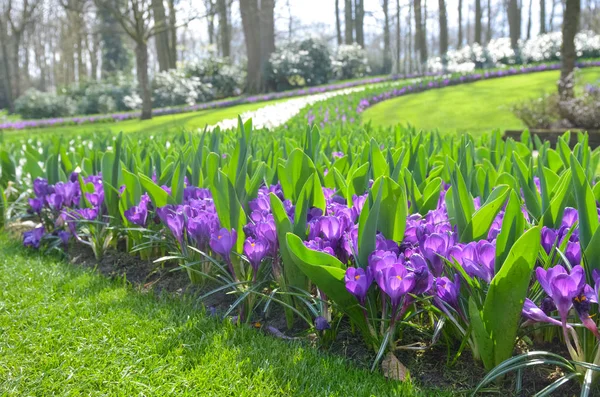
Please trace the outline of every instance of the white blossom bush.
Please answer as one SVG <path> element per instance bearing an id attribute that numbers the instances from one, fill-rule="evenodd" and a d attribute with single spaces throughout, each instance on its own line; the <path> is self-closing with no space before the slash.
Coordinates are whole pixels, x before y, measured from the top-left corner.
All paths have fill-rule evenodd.
<path id="1" fill-rule="evenodd" d="M 520 63 L 529 63 L 555 61 L 559 60 L 562 40 L 561 32 L 553 32 L 537 36 L 529 40 L 520 40 L 517 52 L 511 47 L 510 38 L 500 38 L 491 40 L 485 48 L 477 44 L 466 46 L 458 50 L 450 50 L 444 59 L 437 57 L 428 61 L 428 70 L 436 72 L 446 70 L 450 72 L 462 72 L 471 71 L 476 68 L 495 67 L 500 67 L 504 65 L 512 65 Z M 585 31 L 577 33 L 575 41 L 577 56 L 587 58 L 600 57 L 600 35 L 590 31 Z M 445 68 L 443 60 L 446 62 Z"/>
<path id="2" fill-rule="evenodd" d="M 368 64 L 367 52 L 356 43 L 349 45 L 340 45 L 332 62 L 333 69 L 335 74 L 338 79 L 348 79 L 362 77 L 370 73 L 370 68 Z"/>
<path id="3" fill-rule="evenodd" d="M 331 77 L 332 73 L 331 58 L 327 45 L 320 41 L 312 39 L 308 39 L 301 41 L 291 42 L 281 46 L 270 56 L 267 73 L 267 85 L 279 91 L 294 87 L 313 86 L 327 83 Z"/>
<path id="4" fill-rule="evenodd" d="M 33 119 L 52 118 L 72 116 L 75 114 L 77 109 L 75 101 L 68 96 L 58 95 L 51 93 L 41 92 L 32 88 L 27 91 L 15 101 L 15 112 L 20 115 L 25 119 Z"/>
<path id="5" fill-rule="evenodd" d="M 188 78 L 183 71 L 174 69 L 158 73 L 153 80 L 153 104 L 157 107 L 163 107 L 183 105 L 192 105 L 212 99 L 211 85 L 202 83 L 200 78 L 193 76 Z"/>
<path id="6" fill-rule="evenodd" d="M 239 67 L 231 64 L 229 59 L 217 56 L 216 51 L 211 51 L 207 57 L 195 62 L 186 63 L 183 69 L 187 77 L 198 77 L 202 83 L 211 85 L 214 98 L 225 98 L 240 94 L 245 81 L 245 72 Z"/>

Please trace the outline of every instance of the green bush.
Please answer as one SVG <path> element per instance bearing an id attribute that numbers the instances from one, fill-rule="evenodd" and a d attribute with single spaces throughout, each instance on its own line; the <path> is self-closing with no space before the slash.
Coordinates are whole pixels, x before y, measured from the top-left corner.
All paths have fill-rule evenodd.
<path id="1" fill-rule="evenodd" d="M 34 89 L 30 89 L 15 101 L 15 112 L 20 115 L 25 119 L 32 119 L 51 118 L 66 117 L 74 115 L 76 111 L 76 103 L 70 97 L 56 94 L 43 92 Z"/>
<path id="2" fill-rule="evenodd" d="M 332 75 L 332 68 L 329 50 L 325 44 L 319 41 L 312 39 L 308 39 L 302 41 L 289 43 L 277 49 L 270 57 L 267 73 L 267 85 L 271 88 L 281 91 L 295 87 L 309 86 L 313 86 L 327 83 Z"/>

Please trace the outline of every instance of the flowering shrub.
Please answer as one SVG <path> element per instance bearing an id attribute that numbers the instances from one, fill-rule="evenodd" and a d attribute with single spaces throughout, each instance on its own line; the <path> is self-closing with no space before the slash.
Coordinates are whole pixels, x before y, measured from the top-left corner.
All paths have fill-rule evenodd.
<path id="1" fill-rule="evenodd" d="M 159 107 L 177 106 L 186 104 L 192 106 L 199 102 L 203 102 L 212 99 L 212 86 L 205 84 L 197 77 L 186 77 L 185 73 L 179 70 L 171 69 L 171 70 L 160 72 L 155 76 L 152 83 L 153 93 L 153 105 Z"/>
<path id="2" fill-rule="evenodd" d="M 279 47 L 269 58 L 269 62 L 267 78 L 267 84 L 275 87 L 278 91 L 300 86 L 312 86 L 327 83 L 332 73 L 330 56 L 328 48 L 325 44 L 313 39 L 308 39 L 300 42 L 292 42 Z"/>
<path id="3" fill-rule="evenodd" d="M 355 43 L 351 45 L 341 45 L 339 46 L 332 62 L 332 65 L 335 76 L 339 79 L 348 79 L 360 77 L 367 75 L 370 71 L 367 55 L 366 51 L 357 44 Z"/>
<path id="4" fill-rule="evenodd" d="M 208 86 L 212 87 L 212 96 L 215 98 L 224 98 L 239 95 L 243 86 L 245 79 L 245 73 L 240 67 L 232 65 L 227 59 L 219 57 L 214 53 L 209 56 L 197 62 L 188 63 L 184 67 L 184 72 L 187 77 L 195 77 L 199 78 L 201 82 Z"/>
<path id="5" fill-rule="evenodd" d="M 74 115 L 76 111 L 76 105 L 74 101 L 68 97 L 64 97 L 49 93 L 41 92 L 34 89 L 29 89 L 20 97 L 15 102 L 15 112 L 24 118 L 35 119 L 61 117 L 65 117 Z"/>
<path id="6" fill-rule="evenodd" d="M 560 49 L 562 41 L 561 32 L 552 32 L 534 37 L 529 40 L 520 40 L 517 52 L 511 47 L 510 38 L 503 38 L 493 39 L 484 47 L 477 44 L 466 46 L 458 50 L 449 50 L 443 61 L 440 57 L 428 60 L 428 69 L 435 72 L 445 70 L 452 72 L 459 72 L 470 71 L 480 67 L 497 67 L 503 65 L 509 65 L 558 61 L 560 57 Z M 600 56 L 600 35 L 590 31 L 580 32 L 576 35 L 575 42 L 578 57 L 585 58 L 594 58 Z"/>

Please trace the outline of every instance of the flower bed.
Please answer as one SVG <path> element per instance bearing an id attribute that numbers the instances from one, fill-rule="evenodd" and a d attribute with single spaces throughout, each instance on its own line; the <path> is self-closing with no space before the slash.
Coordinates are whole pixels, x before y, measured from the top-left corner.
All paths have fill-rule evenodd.
<path id="1" fill-rule="evenodd" d="M 503 141 L 498 133 L 476 140 L 466 135 L 459 139 L 432 133 L 415 134 L 399 129 L 396 135 L 376 131 L 368 138 L 360 127 L 343 130 L 291 129 L 253 130 L 250 121 L 238 129 L 199 136 L 183 134 L 136 138 L 120 136 L 110 143 L 102 138 L 76 138 L 66 146 L 61 141 L 25 141 L 6 146 L 0 151 L 1 184 L 5 189 L 4 209 L 39 225 L 24 235 L 24 244 L 37 249 L 59 249 L 67 244 L 86 244 L 101 258 L 109 247 L 118 248 L 146 260 L 180 266 L 194 284 L 214 286 L 208 295 L 226 292 L 234 298 L 220 314 L 243 324 L 269 314 L 271 307 L 279 306 L 288 328 L 313 331 L 323 346 L 328 346 L 348 321 L 374 355 L 373 368 L 400 350 L 424 350 L 436 344 L 446 344 L 449 362 L 465 349 L 489 372 L 482 384 L 521 366 L 546 365 L 559 366 L 566 374 L 558 383 L 575 378 L 586 387 L 600 362 L 596 347 L 600 338 L 596 324 L 600 254 L 598 250 L 600 185 L 595 183 L 599 156 L 582 133 L 574 150 L 568 149 L 569 133 L 559 139 L 556 150 L 527 139 Z M 567 349 L 512 357 L 516 342 L 526 335 L 531 351 L 558 337 Z M 17 210 L 27 198 L 29 202 L 27 213 Z"/>

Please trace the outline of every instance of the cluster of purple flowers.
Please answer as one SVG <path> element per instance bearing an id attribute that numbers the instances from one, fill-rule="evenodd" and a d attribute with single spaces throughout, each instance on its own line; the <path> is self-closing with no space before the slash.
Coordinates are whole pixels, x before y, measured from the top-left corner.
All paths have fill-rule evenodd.
<path id="1" fill-rule="evenodd" d="M 77 221 L 82 220 L 95 220 L 104 213 L 104 193 L 101 175 L 93 175 L 82 179 L 86 186 L 93 186 L 93 190 L 82 195 L 81 187 L 78 173 L 72 173 L 68 181 L 64 182 L 58 182 L 52 186 L 47 180 L 42 178 L 37 178 L 33 184 L 34 197 L 29 199 L 29 212 L 40 217 L 43 225 L 31 231 L 25 233 L 23 242 L 25 246 L 38 248 L 47 231 L 52 235 L 57 236 L 66 244 L 70 235 L 77 236 Z M 62 229 L 66 225 L 68 231 Z"/>

